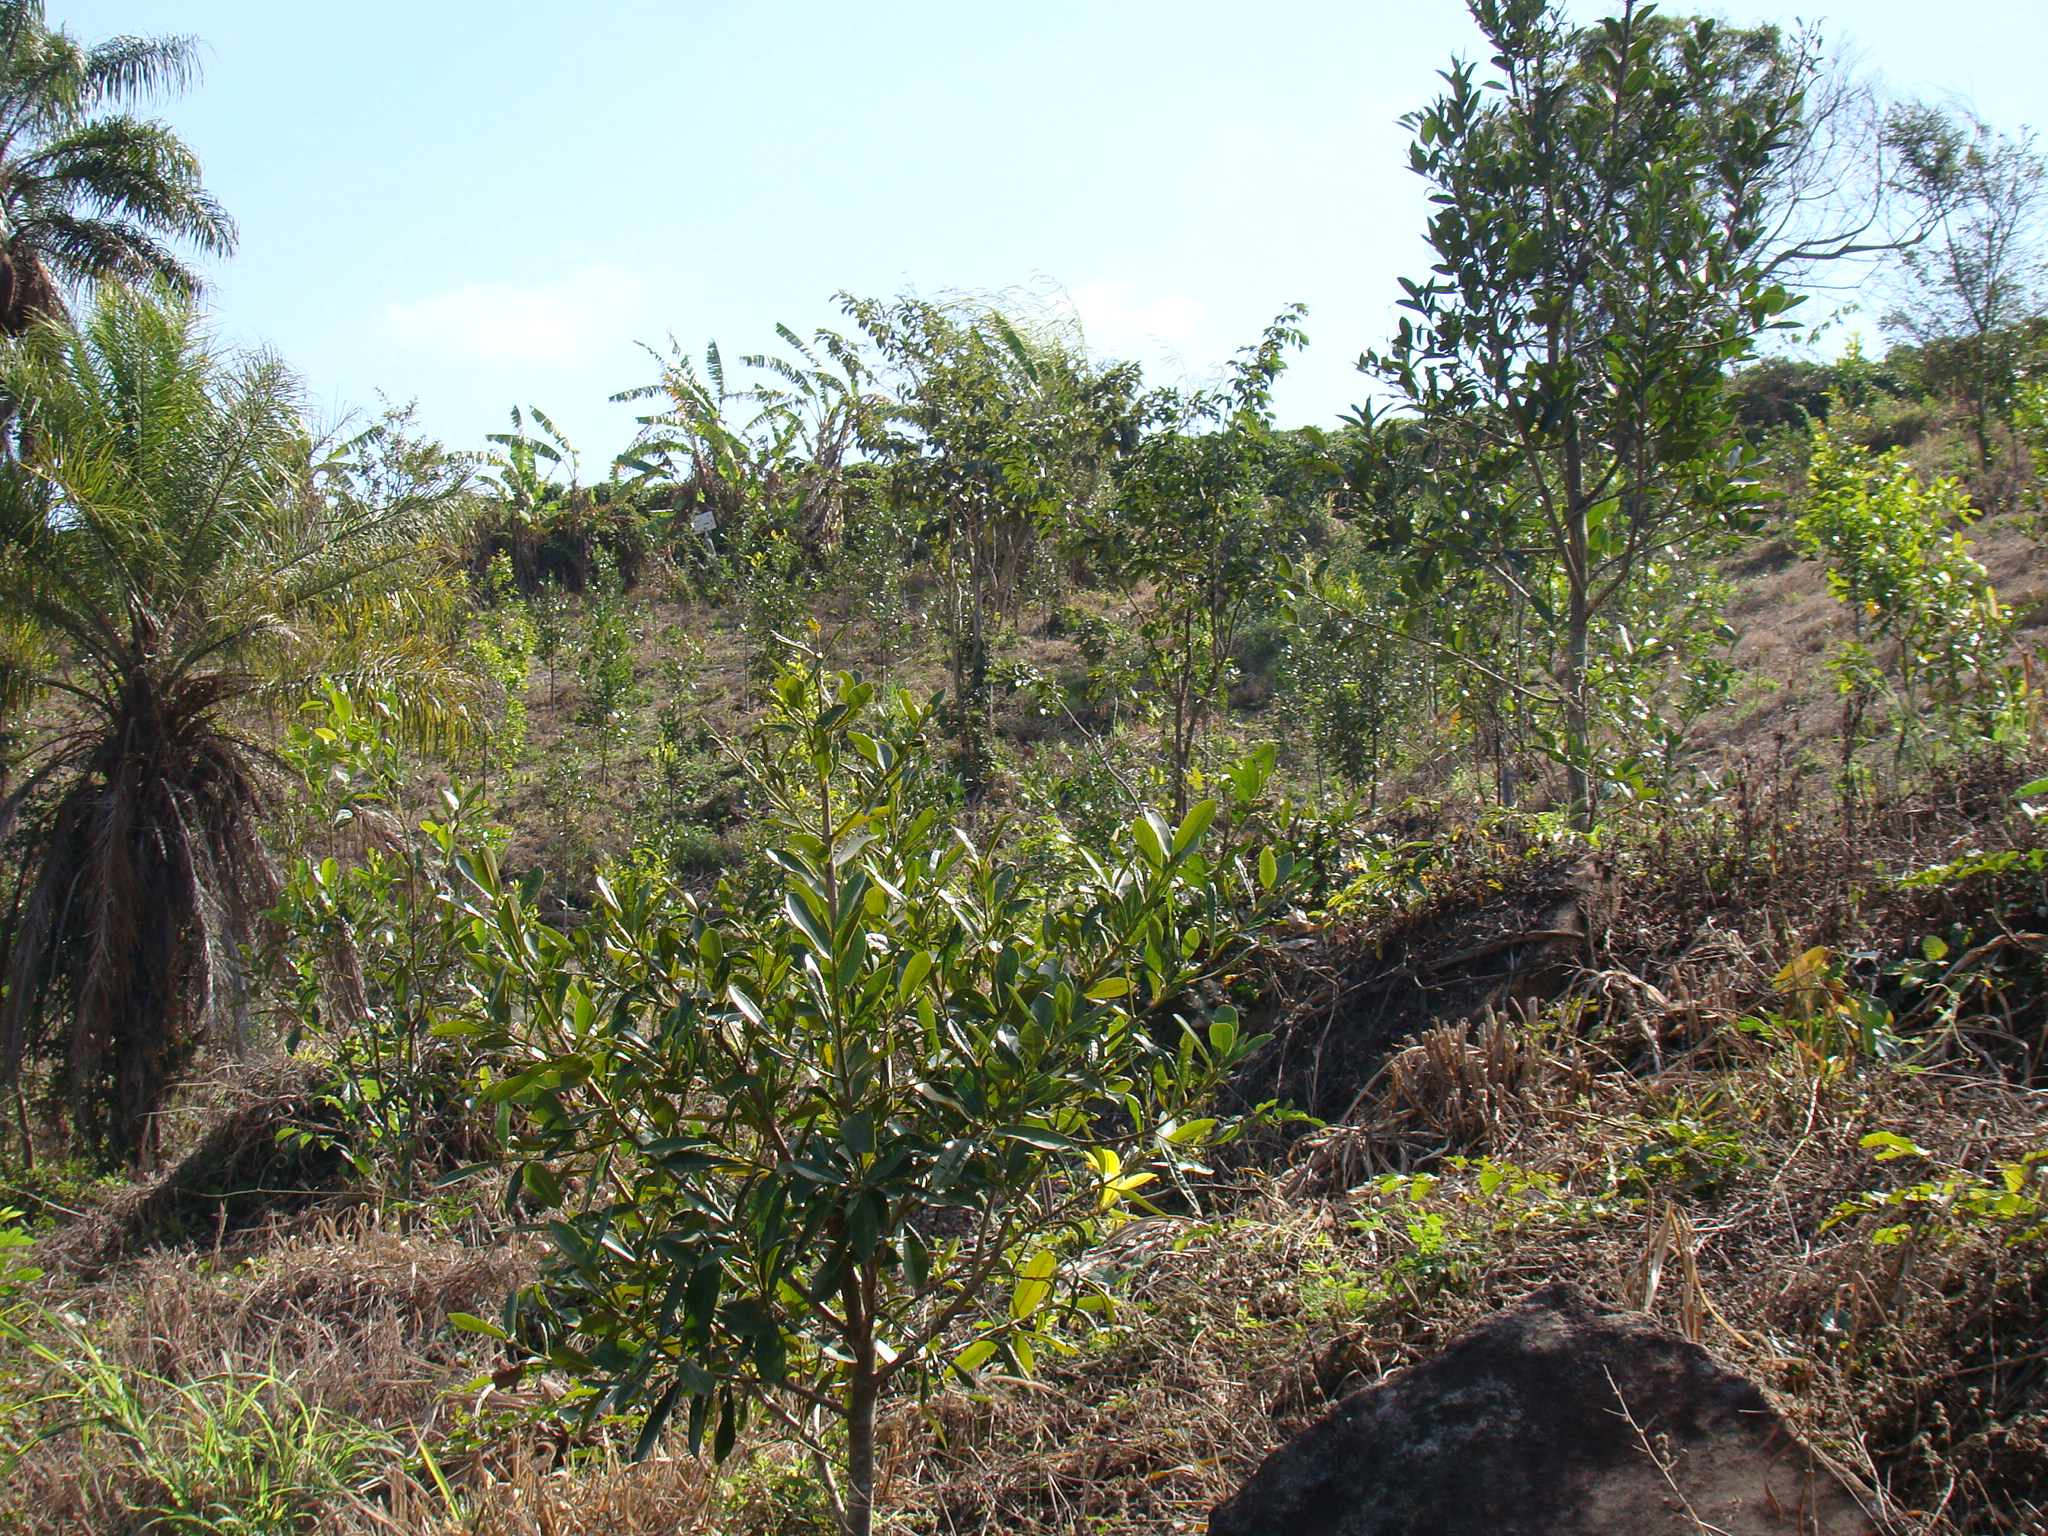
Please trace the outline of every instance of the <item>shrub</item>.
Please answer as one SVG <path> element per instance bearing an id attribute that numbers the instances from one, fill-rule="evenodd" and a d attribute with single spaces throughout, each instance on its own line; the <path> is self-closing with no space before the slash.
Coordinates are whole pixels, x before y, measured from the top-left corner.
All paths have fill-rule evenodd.
<path id="1" fill-rule="evenodd" d="M 751 1410 L 764 1413 L 811 1450 L 845 1529 L 865 1533 L 872 1499 L 875 1407 L 884 1394 L 994 1360 L 1027 1375 L 1068 1282 L 1066 1256 L 1158 1181 L 1181 1182 L 1219 1122 L 1185 1117 L 1246 1051 L 1233 1011 L 1194 1000 L 1290 873 L 1273 854 L 1202 846 L 1220 807 L 1206 800 L 1176 828 L 1140 818 L 1122 855 L 1073 849 L 1073 882 L 1042 889 L 944 824 L 920 786 L 928 709 L 901 698 L 883 713 L 869 684 L 816 669 L 783 675 L 745 753 L 770 844 L 771 878 L 694 900 L 653 870 L 628 870 L 602 889 L 593 923 L 571 934 L 541 926 L 483 863 L 489 918 L 472 929 L 480 1016 L 462 1028 L 502 1054 L 503 1075 L 487 1096 L 524 1114 L 514 1192 L 551 1213 L 552 1262 L 508 1321 L 552 1363 L 592 1383 L 591 1413 L 647 1406 L 643 1452 L 680 1409 L 692 1444 L 728 1452 Z M 1246 809 L 1263 785 L 1256 767 L 1233 781 Z"/>

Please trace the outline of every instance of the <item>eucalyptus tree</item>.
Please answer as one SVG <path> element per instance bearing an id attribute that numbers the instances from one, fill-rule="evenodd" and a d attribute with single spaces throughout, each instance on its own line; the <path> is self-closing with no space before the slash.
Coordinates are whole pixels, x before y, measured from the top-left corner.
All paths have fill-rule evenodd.
<path id="1" fill-rule="evenodd" d="M 1049 316 L 1013 315 L 982 301 L 860 300 L 842 300 L 879 355 L 890 404 L 873 415 L 865 447 L 880 461 L 889 504 L 908 517 L 939 578 L 937 618 L 946 639 L 951 689 L 950 721 L 966 783 L 978 786 L 988 767 L 991 644 L 995 628 L 1015 611 L 1046 548 L 1041 534 L 1068 531 L 1077 508 L 1107 492 L 1109 464 L 1135 437 L 1136 367 L 1094 363 L 1076 333 Z"/>
<path id="2" fill-rule="evenodd" d="M 162 283 L 189 294 L 201 286 L 198 274 L 175 253 L 180 241 L 204 255 L 228 255 L 237 240 L 234 223 L 204 188 L 198 158 L 165 124 L 135 115 L 131 108 L 153 96 L 175 94 L 196 78 L 198 46 L 193 38 L 120 36 L 88 47 L 63 28 L 49 26 L 42 0 L 0 0 L 0 331 L 19 336 L 37 316 L 60 308 L 64 287 L 113 281 Z"/>
<path id="3" fill-rule="evenodd" d="M 1426 429 L 1429 445 L 1419 497 L 1389 510 L 1380 530 L 1416 597 L 1439 599 L 1468 581 L 1496 583 L 1545 634 L 1548 667 L 1503 681 L 1556 720 L 1551 749 L 1565 763 L 1571 804 L 1582 825 L 1593 820 L 1603 705 L 1594 650 L 1654 565 L 1665 569 L 1744 508 L 1747 493 L 1730 442 L 1725 372 L 1796 302 L 1773 277 L 1785 264 L 1772 239 L 1783 161 L 1801 145 L 1803 89 L 1816 70 L 1811 55 L 1766 30 L 1742 33 L 1706 20 L 1672 23 L 1633 3 L 1587 29 L 1571 26 L 1551 0 L 1473 0 L 1472 11 L 1491 48 L 1491 79 L 1464 61 L 1445 73 L 1446 91 L 1406 121 L 1415 135 L 1410 164 L 1432 187 L 1427 237 L 1436 261 L 1427 280 L 1404 283 L 1406 315 L 1391 346 L 1360 361 Z"/>
<path id="4" fill-rule="evenodd" d="M 2006 136 L 1970 115 L 1912 103 L 1895 109 L 1885 123 L 1885 139 L 1896 155 L 1895 183 L 1921 213 L 1925 237 L 1901 248 L 1897 259 L 1906 283 L 1885 325 L 1932 354 L 1946 353 L 1968 407 L 1981 471 L 1990 469 L 1993 421 L 2009 412 L 2022 373 L 2026 346 L 2024 323 L 2038 317 L 2048 299 L 2048 253 L 2044 253 L 2043 213 L 2048 213 L 2048 164 L 2032 135 Z"/>
<path id="5" fill-rule="evenodd" d="M 1127 590 L 1152 687 L 1163 704 L 1169 792 L 1176 815 L 1187 810 L 1191 769 L 1200 732 L 1226 691 L 1243 622 L 1273 590 L 1277 554 L 1286 539 L 1286 510 L 1271 493 L 1276 459 L 1292 447 L 1274 428 L 1270 397 L 1290 350 L 1307 344 L 1298 322 L 1306 310 L 1296 304 L 1280 314 L 1256 343 L 1235 357 L 1223 389 L 1159 389 L 1138 399 L 1132 414 L 1143 428 L 1112 467 L 1112 492 L 1081 518 L 1091 560 Z"/>
<path id="6" fill-rule="evenodd" d="M 327 459 L 304 423 L 298 382 L 273 354 L 229 351 L 209 338 L 188 300 L 107 287 L 81 318 L 44 319 L 0 353 L 0 391 L 20 403 L 12 461 L 0 475 L 0 607 L 36 642 L 28 660 L 9 669 L 8 692 L 42 701 L 23 775 L 0 805 L 0 836 L 22 823 L 31 842 L 24 884 L 5 931 L 0 1063 L 17 1082 L 31 1060 L 57 1062 L 56 1092 L 82 1141 L 135 1160 L 153 1147 L 155 1113 L 207 1034 L 238 1022 L 247 987 L 244 955 L 278 887 L 258 831 L 269 797 L 269 761 L 251 706 L 293 702 L 322 674 L 343 686 L 403 685 L 412 727 L 457 732 L 469 690 L 418 611 L 435 587 L 431 571 L 400 570 L 434 511 L 424 500 L 370 506 L 323 483 L 358 467 Z"/>

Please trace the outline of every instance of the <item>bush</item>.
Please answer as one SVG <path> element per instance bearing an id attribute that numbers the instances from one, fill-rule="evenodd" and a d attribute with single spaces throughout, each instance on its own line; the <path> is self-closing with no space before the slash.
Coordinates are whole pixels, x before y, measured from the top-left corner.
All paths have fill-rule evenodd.
<path id="1" fill-rule="evenodd" d="M 1073 850 L 1071 884 L 1040 888 L 945 825 L 920 782 L 929 768 L 925 708 L 902 698 L 882 712 L 868 683 L 818 670 L 783 675 L 745 753 L 768 835 L 772 878 L 698 902 L 657 873 L 633 869 L 602 889 L 593 923 L 571 934 L 542 926 L 482 863 L 489 918 L 472 929 L 479 1016 L 461 1029 L 502 1055 L 491 1098 L 524 1114 L 514 1191 L 551 1213 L 552 1261 L 507 1322 L 551 1362 L 592 1384 L 591 1413 L 647 1406 L 643 1453 L 681 1409 L 691 1442 L 728 1452 L 751 1410 L 765 1413 L 812 1451 L 847 1531 L 869 1528 L 876 1405 L 884 1394 L 994 1360 L 1028 1375 L 1059 1297 L 1075 1292 L 1066 1257 L 1155 1183 L 1182 1184 L 1201 1148 L 1224 1133 L 1215 1119 L 1187 1117 L 1249 1048 L 1230 1008 L 1203 1009 L 1195 991 L 1240 948 L 1242 927 L 1279 895 L 1289 872 L 1273 854 L 1201 846 L 1220 807 L 1204 801 L 1176 829 L 1143 817 L 1121 856 Z M 1262 788 L 1263 771 L 1247 768 L 1233 783 L 1245 808 Z"/>

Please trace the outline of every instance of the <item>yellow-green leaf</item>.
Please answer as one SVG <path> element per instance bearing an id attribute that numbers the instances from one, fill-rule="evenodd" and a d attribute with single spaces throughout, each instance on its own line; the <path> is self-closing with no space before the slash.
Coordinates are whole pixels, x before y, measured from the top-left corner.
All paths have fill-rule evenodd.
<path id="1" fill-rule="evenodd" d="M 1022 1267 L 1010 1304 L 1010 1314 L 1013 1320 L 1022 1321 L 1036 1313 L 1050 1297 L 1052 1292 L 1051 1278 L 1057 1267 L 1056 1255 L 1049 1249 L 1039 1249 Z"/>

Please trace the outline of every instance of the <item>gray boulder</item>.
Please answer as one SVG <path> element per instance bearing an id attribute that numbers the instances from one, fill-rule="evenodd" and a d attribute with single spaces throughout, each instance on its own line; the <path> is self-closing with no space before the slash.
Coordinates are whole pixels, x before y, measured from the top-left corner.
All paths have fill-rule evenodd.
<path id="1" fill-rule="evenodd" d="M 1576 1287 L 1554 1284 L 1466 1331 L 1434 1357 L 1354 1394 L 1274 1454 L 1210 1517 L 1209 1536 L 1779 1536 L 1873 1536 L 1878 1529 L 1861 1494 L 1797 1440 L 1748 1379 L 1645 1315 L 1607 1307 Z"/>

